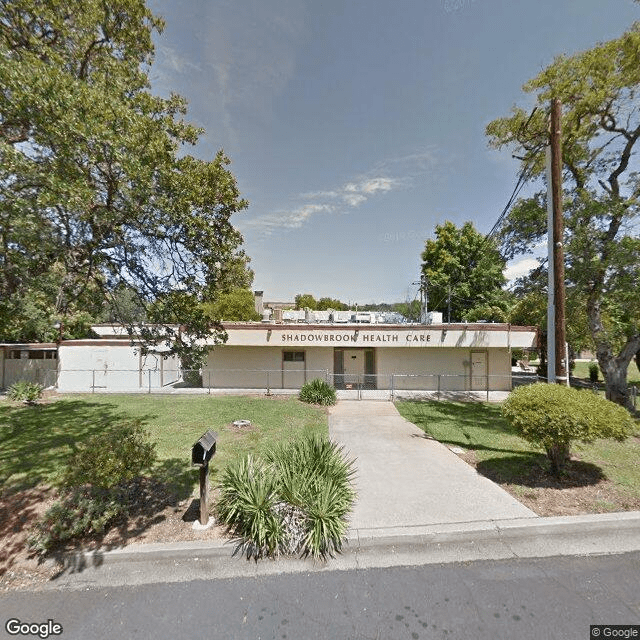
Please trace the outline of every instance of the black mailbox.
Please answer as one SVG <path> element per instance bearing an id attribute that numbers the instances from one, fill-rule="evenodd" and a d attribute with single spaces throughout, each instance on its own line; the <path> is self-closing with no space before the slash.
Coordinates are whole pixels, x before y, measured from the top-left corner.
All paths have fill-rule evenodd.
<path id="1" fill-rule="evenodd" d="M 215 453 L 216 447 L 216 442 L 217 434 L 209 430 L 192 446 L 192 465 L 204 466 L 208 464 L 208 463 Z"/>

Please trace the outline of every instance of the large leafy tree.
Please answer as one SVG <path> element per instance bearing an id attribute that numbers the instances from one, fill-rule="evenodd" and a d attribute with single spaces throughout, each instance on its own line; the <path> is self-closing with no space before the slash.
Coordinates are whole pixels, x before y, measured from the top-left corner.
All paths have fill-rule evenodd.
<path id="1" fill-rule="evenodd" d="M 208 302 L 203 305 L 205 311 L 209 317 L 216 321 L 253 321 L 260 320 L 260 316 L 255 309 L 255 301 L 253 293 L 248 289 L 236 289 L 231 291 L 221 293 L 214 302 Z"/>
<path id="2" fill-rule="evenodd" d="M 332 298 L 328 297 L 321 297 L 317 302 L 316 310 L 345 310 L 349 307 L 346 304 L 337 299 Z"/>
<path id="3" fill-rule="evenodd" d="M 609 399 L 630 407 L 626 381 L 627 366 L 640 348 L 640 236 L 638 229 L 638 198 L 640 190 L 636 153 L 640 132 L 640 105 L 636 96 L 640 86 L 640 27 L 636 25 L 621 37 L 576 55 L 559 57 L 545 70 L 523 87 L 526 92 L 535 94 L 537 109 L 531 114 L 516 106 L 509 117 L 497 119 L 487 126 L 491 146 L 511 148 L 521 158 L 523 174 L 533 181 L 544 175 L 544 150 L 548 137 L 548 112 L 551 98 L 562 100 L 562 156 L 564 172 L 565 251 L 568 300 L 574 308 L 583 307 L 590 335 L 606 384 Z M 503 248 L 508 257 L 529 252 L 546 234 L 546 198 L 543 192 L 520 202 L 509 217 L 502 231 Z"/>
<path id="4" fill-rule="evenodd" d="M 295 297 L 295 309 L 301 310 L 302 309 L 308 308 L 311 310 L 316 310 L 318 302 L 312 294 L 306 293 L 304 294 L 297 294 Z"/>
<path id="5" fill-rule="evenodd" d="M 0 326 L 5 325 L 13 307 L 34 290 L 45 297 L 50 322 L 76 313 L 84 295 L 107 299 L 125 289 L 147 310 L 146 317 L 170 325 L 161 332 L 178 351 L 189 346 L 190 340 L 209 334 L 210 326 L 200 306 L 204 299 L 214 299 L 228 265 L 246 267 L 241 235 L 233 228 L 229 217 L 246 206 L 228 169 L 229 161 L 221 151 L 209 162 L 187 154 L 184 146 L 197 144 L 201 131 L 185 121 L 186 103 L 180 96 L 158 97 L 149 91 L 148 71 L 153 60 L 152 33 L 163 29 L 162 20 L 152 15 L 143 0 L 0 0 Z M 146 344 L 159 338 L 148 327 L 139 334 Z M 175 330 L 174 323 L 186 325 L 186 331 Z"/>
<path id="6" fill-rule="evenodd" d="M 435 239 L 427 240 L 422 255 L 422 274 L 426 278 L 428 290 L 428 309 L 443 312 L 444 318 L 448 319 L 450 303 L 451 321 L 473 320 L 482 319 L 504 321 L 507 304 L 507 296 L 503 289 L 505 282 L 503 272 L 506 263 L 497 249 L 494 241 L 479 233 L 469 221 L 459 228 L 453 223 L 449 221 L 435 227 Z"/>

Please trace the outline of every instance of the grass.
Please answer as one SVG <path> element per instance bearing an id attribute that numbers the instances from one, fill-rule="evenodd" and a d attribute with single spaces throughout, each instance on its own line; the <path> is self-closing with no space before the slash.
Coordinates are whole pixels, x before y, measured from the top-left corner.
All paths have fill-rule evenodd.
<path id="1" fill-rule="evenodd" d="M 328 435 L 327 417 L 323 410 L 303 403 L 293 398 L 284 399 L 196 396 L 87 395 L 61 398 L 36 406 L 25 406 L 7 402 L 0 403 L 0 490 L 7 491 L 52 484 L 64 465 L 75 444 L 124 419 L 140 418 L 157 446 L 159 474 L 191 485 L 197 480 L 197 473 L 190 464 L 192 444 L 208 429 L 218 433 L 217 451 L 210 464 L 211 481 L 215 483 L 229 460 L 244 453 L 253 452 L 259 453 L 272 444 L 293 440 L 302 435 Z M 237 419 L 251 420 L 252 428 L 241 430 L 229 426 Z"/>
<path id="2" fill-rule="evenodd" d="M 419 427 L 428 435 L 445 444 L 457 446 L 473 452 L 479 472 L 497 482 L 513 485 L 514 493 L 524 495 L 534 487 L 546 486 L 548 464 L 543 452 L 535 448 L 518 436 L 501 416 L 499 406 L 482 403 L 428 402 L 403 401 L 395 403 L 401 415 Z M 620 491 L 636 500 L 640 500 L 640 424 L 636 435 L 621 443 L 610 440 L 600 440 L 588 445 L 576 443 L 571 450 L 580 460 L 571 462 L 566 480 L 567 486 L 578 486 L 582 483 L 595 483 L 604 478 L 610 480 Z"/>
<path id="3" fill-rule="evenodd" d="M 572 373 L 573 377 L 583 379 L 589 382 L 589 362 L 577 361 L 575 363 L 575 367 Z M 640 373 L 634 359 L 630 363 L 627 372 L 627 384 L 640 383 Z M 599 374 L 599 381 L 603 383 L 603 376 L 601 372 Z"/>

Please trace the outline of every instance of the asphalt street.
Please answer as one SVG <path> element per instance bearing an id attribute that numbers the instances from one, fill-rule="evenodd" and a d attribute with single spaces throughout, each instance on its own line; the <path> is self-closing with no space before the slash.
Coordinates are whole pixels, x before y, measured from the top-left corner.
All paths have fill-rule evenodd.
<path id="1" fill-rule="evenodd" d="M 88 640 L 105 638 L 230 639 L 428 639 L 589 640 L 591 624 L 640 625 L 640 552 L 617 555 L 560 557 L 490 561 L 259 576 L 251 578 L 215 579 L 118 587 L 7 593 L 0 596 L 3 637 L 11 637 L 4 628 L 10 618 L 30 623 L 45 623 L 48 619 L 63 626 L 60 638 Z"/>

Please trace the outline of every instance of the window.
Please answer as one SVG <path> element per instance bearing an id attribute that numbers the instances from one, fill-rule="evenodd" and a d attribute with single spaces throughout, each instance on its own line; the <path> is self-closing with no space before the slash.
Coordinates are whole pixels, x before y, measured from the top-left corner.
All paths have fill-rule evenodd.
<path id="1" fill-rule="evenodd" d="M 283 354 L 283 360 L 286 362 L 305 362 L 305 355 L 304 351 L 284 351 Z"/>
<path id="2" fill-rule="evenodd" d="M 10 350 L 8 354 L 8 359 L 19 359 L 21 358 L 21 354 L 20 350 Z"/>

